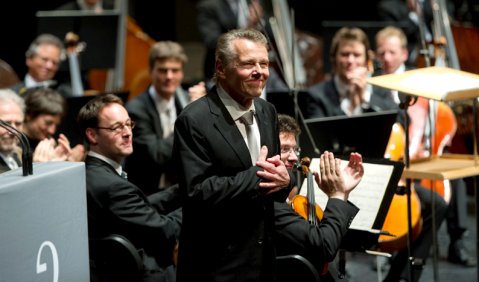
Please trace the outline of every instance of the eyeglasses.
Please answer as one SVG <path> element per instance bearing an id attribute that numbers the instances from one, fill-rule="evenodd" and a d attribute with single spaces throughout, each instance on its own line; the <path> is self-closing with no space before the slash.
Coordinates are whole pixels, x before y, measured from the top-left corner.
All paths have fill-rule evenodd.
<path id="1" fill-rule="evenodd" d="M 113 133 L 118 134 L 122 133 L 125 128 L 125 127 L 130 129 L 130 130 L 134 128 L 135 126 L 135 122 L 133 121 L 128 121 L 124 123 L 119 123 L 114 125 L 111 127 L 95 127 L 98 129 L 103 129 L 111 131 L 109 132 L 115 132 Z"/>
<path id="2" fill-rule="evenodd" d="M 299 156 L 301 152 L 301 148 L 299 147 L 281 147 L 281 154 L 290 154 L 292 152 L 297 156 Z"/>

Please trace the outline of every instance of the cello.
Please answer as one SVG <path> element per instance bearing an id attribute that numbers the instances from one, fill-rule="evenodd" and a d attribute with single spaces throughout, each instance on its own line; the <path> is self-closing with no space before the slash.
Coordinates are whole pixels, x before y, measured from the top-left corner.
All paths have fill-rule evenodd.
<path id="1" fill-rule="evenodd" d="M 385 230 L 394 235 L 394 237 L 381 234 L 378 240 L 378 248 L 384 252 L 393 252 L 405 248 L 407 245 L 408 226 L 407 205 L 407 195 L 403 193 L 399 194 L 395 192 L 381 230 Z M 405 146 L 405 132 L 403 126 L 399 123 L 394 123 L 386 149 L 385 158 L 395 161 L 399 161 L 403 158 Z M 411 215 L 412 239 L 415 240 L 419 235 L 422 228 L 421 207 L 419 198 L 413 186 L 411 189 Z M 398 183 L 399 188 L 404 186 L 403 180 Z"/>

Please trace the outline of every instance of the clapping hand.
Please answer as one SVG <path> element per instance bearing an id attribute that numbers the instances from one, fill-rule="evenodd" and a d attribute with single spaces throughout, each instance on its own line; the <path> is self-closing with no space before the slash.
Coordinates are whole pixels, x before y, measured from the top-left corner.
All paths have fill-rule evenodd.
<path id="1" fill-rule="evenodd" d="M 315 172 L 315 179 L 321 190 L 331 198 L 337 198 L 347 201 L 349 194 L 359 183 L 364 173 L 364 168 L 362 162 L 362 156 L 357 153 L 351 153 L 348 165 L 341 171 L 341 160 L 334 157 L 333 153 L 326 151 L 320 156 L 320 173 Z"/>

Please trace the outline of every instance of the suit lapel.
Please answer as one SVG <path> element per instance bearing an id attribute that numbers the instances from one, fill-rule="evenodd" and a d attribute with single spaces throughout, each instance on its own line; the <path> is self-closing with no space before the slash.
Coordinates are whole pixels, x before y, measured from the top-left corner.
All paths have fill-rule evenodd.
<path id="1" fill-rule="evenodd" d="M 213 125 L 230 145 L 232 150 L 246 167 L 251 166 L 251 159 L 249 151 L 239 130 L 237 127 L 235 122 L 230 115 L 226 108 L 221 101 L 215 89 L 206 96 L 209 102 L 211 114 L 215 117 L 215 121 Z"/>
<path id="2" fill-rule="evenodd" d="M 273 136 L 272 132 L 273 126 L 271 122 L 271 118 L 267 113 L 264 108 L 264 104 L 260 103 L 259 100 L 255 99 L 255 106 L 257 121 L 260 133 L 261 138 L 260 142 L 261 146 L 266 145 L 268 148 L 268 156 L 272 156 L 273 151 L 274 153 L 274 147 L 273 149 L 274 143 L 272 137 Z"/>

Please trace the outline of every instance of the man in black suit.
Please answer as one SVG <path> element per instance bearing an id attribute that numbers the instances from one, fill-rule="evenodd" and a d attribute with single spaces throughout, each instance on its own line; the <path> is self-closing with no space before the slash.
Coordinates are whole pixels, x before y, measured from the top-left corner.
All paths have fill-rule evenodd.
<path id="1" fill-rule="evenodd" d="M 374 112 L 383 110 L 394 109 L 397 107 L 389 92 L 384 89 L 367 84 L 366 79 L 371 73 L 371 53 L 369 41 L 367 36 L 361 29 L 353 27 L 344 27 L 337 31 L 332 40 L 330 55 L 331 64 L 334 69 L 332 78 L 321 82 L 310 87 L 306 98 L 307 102 L 304 111 L 305 118 L 330 117 L 328 116 L 346 115 L 350 116 L 368 112 Z"/>
<path id="2" fill-rule="evenodd" d="M 290 176 L 279 155 L 280 150 L 277 114 L 273 105 L 259 98 L 269 75 L 267 41 L 263 34 L 255 30 L 233 30 L 221 36 L 218 42 L 216 57 L 216 86 L 205 96 L 192 103 L 182 111 L 175 124 L 174 158 L 178 163 L 180 189 L 184 198 L 183 221 L 178 260 L 177 281 L 271 281 L 274 270 L 274 249 L 272 238 L 274 231 L 274 218 L 273 203 L 275 198 L 285 200 L 290 188 Z M 254 116 L 247 125 L 241 122 L 242 115 L 253 111 Z"/>
<path id="3" fill-rule="evenodd" d="M 95 97 L 80 110 L 78 117 L 79 126 L 89 147 L 89 151 L 86 160 L 86 173 L 89 238 L 100 238 L 113 233 L 122 235 L 129 239 L 138 249 L 143 249 L 144 275 L 145 281 L 174 281 L 174 272 L 172 268 L 173 251 L 180 228 L 181 212 L 175 191 L 174 187 L 146 197 L 139 188 L 125 179 L 121 164 L 126 156 L 132 154 L 132 129 L 134 125 L 124 107 L 121 99 L 112 94 L 108 94 Z"/>
<path id="4" fill-rule="evenodd" d="M 312 236 L 301 236 L 305 243 L 298 248 L 311 246 L 318 243 L 312 233 L 316 234 L 326 241 L 341 237 L 355 213 L 354 209 L 345 209 L 345 213 L 337 217 L 341 218 L 330 226 L 335 232 L 324 235 L 320 230 L 312 228 L 288 207 L 274 205 L 275 201 L 284 202 L 290 190 L 290 175 L 281 159 L 277 115 L 273 106 L 259 97 L 269 76 L 268 67 L 269 63 L 266 38 L 257 30 L 233 30 L 221 36 L 218 42 L 216 57 L 216 86 L 205 96 L 197 100 L 182 111 L 175 124 L 174 159 L 179 161 L 177 167 L 180 172 L 180 189 L 183 196 L 183 221 L 178 260 L 177 281 L 273 281 L 275 274 L 275 236 L 284 237 L 284 253 L 305 251 L 294 247 L 298 241 L 292 242 L 297 236 L 296 230 L 301 230 Z M 341 178 L 336 178 L 336 182 L 329 182 L 330 176 L 322 175 L 324 181 L 331 185 L 322 185 L 331 193 L 341 191 L 344 197 L 352 187 L 335 189 Z M 243 114 L 254 112 L 250 126 L 242 123 Z M 327 155 L 328 169 L 336 164 L 332 155 Z M 328 260 L 329 256 L 322 256 L 322 260 Z M 296 229 L 295 223 L 304 227 Z M 277 207 L 278 217 L 274 216 Z M 332 246 L 333 252 L 338 251 Z"/>
<path id="5" fill-rule="evenodd" d="M 151 84 L 144 92 L 127 103 L 126 107 L 131 118 L 135 121 L 136 125 L 133 131 L 134 136 L 133 141 L 134 152 L 126 158 L 125 167 L 129 174 L 129 180 L 142 189 L 144 193 L 149 194 L 156 192 L 159 188 L 163 188 L 177 183 L 177 174 L 172 161 L 173 132 L 174 124 L 177 116 L 188 103 L 206 94 L 205 85 L 201 83 L 190 88 L 188 92 L 183 89 L 181 84 L 184 76 L 183 69 L 187 61 L 187 57 L 182 46 L 176 42 L 168 41 L 162 41 L 154 44 L 149 50 L 149 65 Z"/>
<path id="6" fill-rule="evenodd" d="M 25 105 L 23 99 L 10 89 L 0 89 L 0 119 L 20 131 L 22 130 L 24 117 Z M 19 153 L 18 141 L 17 137 L 2 127 L 0 127 L 0 173 L 1 173 L 18 168 L 21 164 Z"/>

